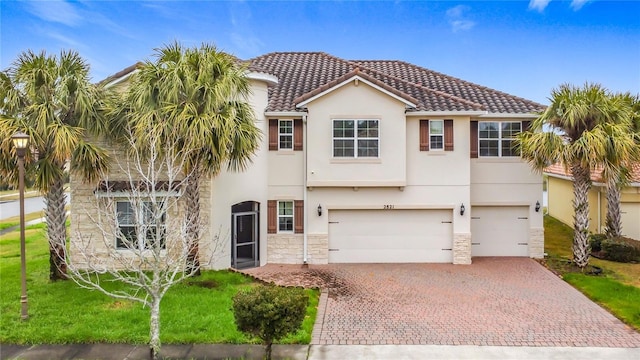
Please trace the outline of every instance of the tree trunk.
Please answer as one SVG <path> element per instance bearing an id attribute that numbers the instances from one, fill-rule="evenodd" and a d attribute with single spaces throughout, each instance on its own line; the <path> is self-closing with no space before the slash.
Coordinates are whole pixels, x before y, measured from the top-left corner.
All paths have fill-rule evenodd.
<path id="1" fill-rule="evenodd" d="M 150 359 L 153 360 L 159 359 L 159 353 L 161 345 L 160 340 L 160 299 L 153 295 L 152 300 L 151 308 L 150 325 Z"/>
<path id="2" fill-rule="evenodd" d="M 67 279 L 67 272 L 65 259 L 66 255 L 66 213 L 65 206 L 66 204 L 63 179 L 57 179 L 45 195 L 45 214 L 47 225 L 47 233 L 49 242 L 50 260 L 50 280 L 54 281 Z"/>
<path id="3" fill-rule="evenodd" d="M 574 180 L 574 200 L 573 204 L 575 213 L 574 218 L 573 260 L 576 265 L 583 269 L 588 265 L 589 257 L 589 244 L 588 240 L 589 230 L 589 210 L 588 193 L 591 187 L 590 173 L 590 169 L 584 167 L 579 164 L 572 165 L 572 173 Z"/>
<path id="4" fill-rule="evenodd" d="M 622 232 L 622 226 L 620 202 L 620 194 L 621 190 L 615 177 L 607 181 L 607 203 L 606 226 L 606 234 L 608 238 L 620 237 Z"/>
<path id="5" fill-rule="evenodd" d="M 268 341 L 265 348 L 265 359 L 267 360 L 271 360 L 272 356 L 272 347 L 273 341 Z"/>
<path id="6" fill-rule="evenodd" d="M 186 268 L 186 272 L 195 276 L 200 276 L 199 250 L 200 228 L 200 172 L 196 168 L 187 179 L 184 194 L 184 198 L 186 203 L 187 233 L 187 238 L 189 243 L 188 248 L 188 252 Z"/>

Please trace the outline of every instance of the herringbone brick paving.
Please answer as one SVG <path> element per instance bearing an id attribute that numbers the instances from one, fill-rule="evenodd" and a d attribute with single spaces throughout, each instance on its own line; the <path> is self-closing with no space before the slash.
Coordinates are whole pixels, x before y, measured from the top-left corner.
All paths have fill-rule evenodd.
<path id="1" fill-rule="evenodd" d="M 473 265 L 429 264 L 340 264 L 300 266 L 272 264 L 244 271 L 265 281 L 290 286 L 321 287 L 329 294 L 320 302 L 312 344 L 425 344 L 448 345 L 549 346 L 633 347 L 640 347 L 640 334 L 623 323 L 533 260 L 524 258 L 474 258 Z"/>

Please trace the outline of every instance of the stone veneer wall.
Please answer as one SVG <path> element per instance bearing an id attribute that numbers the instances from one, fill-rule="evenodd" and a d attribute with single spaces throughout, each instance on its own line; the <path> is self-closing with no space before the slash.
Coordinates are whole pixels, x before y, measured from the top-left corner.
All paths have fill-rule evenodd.
<path id="1" fill-rule="evenodd" d="M 453 264 L 471 264 L 471 233 L 455 233 L 453 241 Z"/>
<path id="2" fill-rule="evenodd" d="M 529 234 L 529 256 L 532 258 L 544 258 L 544 228 L 531 228 Z"/>
<path id="3" fill-rule="evenodd" d="M 267 263 L 295 264 L 303 264 L 303 256 L 304 236 L 301 234 L 269 234 L 267 241 Z M 312 234 L 308 236 L 307 261 L 311 264 L 328 264 L 328 234 Z"/>
<path id="4" fill-rule="evenodd" d="M 70 236 L 71 240 L 70 253 L 72 257 L 76 255 L 79 247 L 91 252 L 103 265 L 108 266 L 119 267 L 109 256 L 109 252 L 115 247 L 115 239 L 105 237 L 103 233 L 96 224 L 100 215 L 103 224 L 107 227 L 115 223 L 115 214 L 108 214 L 98 208 L 99 204 L 118 199 L 117 197 L 111 198 L 97 198 L 94 193 L 97 183 L 87 183 L 72 173 L 70 180 L 70 193 L 71 197 L 70 208 Z M 211 187 L 211 181 L 207 179 L 203 181 L 200 188 L 201 194 L 201 236 L 200 251 L 201 267 L 206 268 L 211 267 L 212 261 L 224 251 L 224 236 L 220 235 L 220 244 L 214 244 L 213 240 L 217 234 L 211 234 L 209 223 Z M 123 150 L 114 148 L 103 141 L 97 141 L 98 145 L 108 150 L 111 160 L 111 168 L 109 174 L 109 181 L 128 181 L 129 177 L 125 172 L 127 156 Z M 168 217 L 169 224 L 176 225 L 172 220 L 179 220 L 183 213 L 180 202 L 177 207 L 169 209 Z M 179 250 L 169 244 L 167 249 Z M 127 250 L 123 250 L 120 254 L 124 254 Z"/>

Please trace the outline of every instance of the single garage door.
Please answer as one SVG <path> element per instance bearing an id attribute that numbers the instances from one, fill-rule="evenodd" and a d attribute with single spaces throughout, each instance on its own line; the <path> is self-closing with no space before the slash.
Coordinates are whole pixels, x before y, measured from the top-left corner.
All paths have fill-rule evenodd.
<path id="1" fill-rule="evenodd" d="M 437 262 L 452 263 L 452 210 L 330 210 L 329 215 L 329 263 L 397 263 L 420 262 Z"/>
<path id="2" fill-rule="evenodd" d="M 494 206 L 480 207 L 473 206 L 471 211 L 472 256 L 529 256 L 528 246 L 529 228 L 529 211 L 528 207 L 509 206 L 501 207 Z"/>
<path id="3" fill-rule="evenodd" d="M 621 207 L 622 231 L 623 235 L 629 237 L 633 239 L 640 240 L 640 203 L 621 203 Z"/>

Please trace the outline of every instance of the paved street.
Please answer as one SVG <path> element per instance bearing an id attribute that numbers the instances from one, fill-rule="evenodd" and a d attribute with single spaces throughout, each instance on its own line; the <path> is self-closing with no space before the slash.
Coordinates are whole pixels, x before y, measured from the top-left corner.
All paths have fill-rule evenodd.
<path id="1" fill-rule="evenodd" d="M 343 344 L 380 345 L 389 344 L 529 346 L 538 347 L 605 347 L 640 348 L 640 334 L 597 305 L 535 261 L 527 258 L 474 258 L 473 265 L 431 264 L 350 264 L 310 265 L 307 270 L 300 265 L 270 265 L 244 271 L 266 281 L 290 285 L 318 286 L 328 290 L 328 295 L 321 298 L 312 344 L 334 345 Z"/>
<path id="2" fill-rule="evenodd" d="M 20 215 L 19 214 L 19 200 L 14 200 L 12 201 L 0 201 L 0 220 Z M 25 214 L 27 214 L 43 210 L 45 206 L 44 199 L 43 197 L 33 197 L 29 198 L 25 198 Z M 66 194 L 67 200 L 67 204 L 69 201 L 69 193 Z"/>

